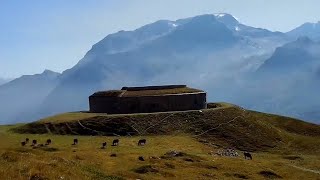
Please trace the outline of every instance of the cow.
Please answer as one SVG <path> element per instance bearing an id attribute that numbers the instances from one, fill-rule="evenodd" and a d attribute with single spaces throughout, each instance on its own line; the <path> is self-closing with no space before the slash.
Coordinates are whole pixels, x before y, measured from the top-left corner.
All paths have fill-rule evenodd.
<path id="1" fill-rule="evenodd" d="M 146 144 L 146 139 L 140 139 L 138 142 L 138 146 L 142 146 Z"/>
<path id="2" fill-rule="evenodd" d="M 26 138 L 25 141 L 26 144 L 29 143 L 29 138 Z"/>
<path id="3" fill-rule="evenodd" d="M 113 139 L 112 146 L 118 146 L 119 144 L 119 139 L 115 139 L 114 141 Z"/>
<path id="4" fill-rule="evenodd" d="M 72 146 L 73 145 L 77 145 L 78 143 L 78 139 L 74 139 L 73 142 Z"/>
<path id="5" fill-rule="evenodd" d="M 26 142 L 22 141 L 24 142 L 21 142 L 21 145 L 24 146 L 26 145 Z"/>
<path id="6" fill-rule="evenodd" d="M 32 146 L 38 145 L 37 144 L 37 140 L 33 140 L 32 143 L 31 147 Z"/>
<path id="7" fill-rule="evenodd" d="M 46 143 L 45 144 L 46 146 L 51 144 L 52 142 L 52 140 L 51 139 L 47 139 Z"/>
<path id="8" fill-rule="evenodd" d="M 249 159 L 252 160 L 252 155 L 248 152 L 244 152 L 244 157 L 245 159 Z"/>
<path id="9" fill-rule="evenodd" d="M 104 142 L 103 141 L 101 149 L 106 149 L 104 148 L 108 145 L 106 144 L 108 143 Z"/>
<path id="10" fill-rule="evenodd" d="M 143 156 L 139 156 L 138 159 L 138 160 L 142 161 L 146 161 L 145 160 Z"/>

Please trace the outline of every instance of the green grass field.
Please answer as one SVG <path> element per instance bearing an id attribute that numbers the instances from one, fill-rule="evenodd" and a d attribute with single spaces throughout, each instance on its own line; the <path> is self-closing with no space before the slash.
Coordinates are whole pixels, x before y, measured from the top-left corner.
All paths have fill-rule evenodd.
<path id="1" fill-rule="evenodd" d="M 186 112 L 142 114 L 130 115 L 115 115 L 80 113 L 68 113 L 51 117 L 26 125 L 0 126 L 0 175 L 1 179 L 153 179 L 320 179 L 320 126 L 285 117 L 249 111 L 227 104 L 221 104 L 219 108 L 203 110 L 203 112 L 194 111 Z M 114 131 L 113 127 L 129 127 L 133 123 L 139 132 L 132 136 L 126 135 L 120 137 L 102 136 L 98 134 L 93 135 L 79 135 L 83 130 L 77 125 L 79 120 L 85 126 L 101 131 Z M 20 144 L 27 136 L 30 140 L 37 139 L 39 143 L 45 143 L 46 139 L 51 138 L 53 142 L 49 147 L 32 148 L 29 144 L 23 148 Z M 240 155 L 239 157 L 227 157 L 214 155 L 220 150 L 230 146 L 235 147 Z M 66 122 L 72 131 L 53 131 L 54 129 L 47 131 L 48 125 L 63 129 Z M 183 156 L 175 157 L 169 157 L 164 154 L 173 150 L 183 152 Z M 242 153 L 243 149 L 252 151 L 253 160 L 245 160 Z M 147 139 L 147 144 L 143 146 L 137 146 L 137 141 L 142 138 Z M 116 147 L 111 146 L 111 141 L 116 138 L 120 138 L 120 144 Z M 100 149 L 102 142 L 108 142 L 107 149 Z M 72 145 L 74 137 L 79 139 L 79 145 Z M 138 160 L 138 156 L 143 156 L 145 161 Z M 116 153 L 116 157 L 109 156 Z"/>
<path id="2" fill-rule="evenodd" d="M 285 179 L 320 179 L 320 174 L 296 168 L 299 167 L 316 171 L 320 171 L 320 157 L 316 155 L 300 154 L 280 154 L 265 152 L 261 152 L 253 153 L 253 160 L 244 160 L 242 155 L 239 157 L 222 157 L 208 154 L 211 152 L 217 152 L 219 148 L 205 145 L 192 138 L 187 135 L 165 136 L 129 137 L 121 137 L 119 147 L 110 147 L 113 137 L 79 136 L 43 135 L 17 134 L 7 132 L 7 127 L 1 127 L 0 164 L 0 177 L 5 177 L 9 179 L 54 179 L 240 179 L 263 179 L 268 176 L 273 177 L 281 177 Z M 25 147 L 20 147 L 20 142 L 26 137 L 32 139 L 36 139 L 42 143 L 49 137 L 53 142 L 49 147 L 32 149 L 29 144 Z M 157 158 L 163 156 L 167 151 L 176 150 L 187 154 L 181 157 L 165 158 Z M 141 138 L 147 138 L 147 145 L 141 147 L 137 146 L 137 141 Z M 108 147 L 105 149 L 100 149 L 101 145 L 104 141 L 108 141 Z M 71 145 L 75 137 L 79 139 L 79 144 L 75 146 Z M 146 161 L 139 161 L 138 156 L 143 156 Z M 115 153 L 118 157 L 110 157 L 111 153 Z M 264 171 L 269 172 L 267 175 L 260 173 Z M 150 159 L 150 157 L 158 157 L 154 159 Z"/>

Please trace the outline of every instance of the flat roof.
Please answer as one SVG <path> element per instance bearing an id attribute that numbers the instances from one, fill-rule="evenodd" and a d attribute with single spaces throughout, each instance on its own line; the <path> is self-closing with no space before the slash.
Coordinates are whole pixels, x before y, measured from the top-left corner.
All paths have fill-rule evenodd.
<path id="1" fill-rule="evenodd" d="M 100 91 L 93 94 L 92 96 L 96 96 L 115 97 L 129 97 L 150 96 L 162 95 L 171 94 L 175 94 L 196 93 L 204 93 L 204 91 L 198 89 L 190 88 L 184 85 L 172 85 L 168 86 L 156 86 L 136 87 L 123 87 L 122 90 L 118 90 Z"/>

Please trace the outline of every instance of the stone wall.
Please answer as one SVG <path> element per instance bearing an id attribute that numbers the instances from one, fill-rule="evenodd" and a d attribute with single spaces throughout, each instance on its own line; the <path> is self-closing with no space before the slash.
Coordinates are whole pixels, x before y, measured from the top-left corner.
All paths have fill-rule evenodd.
<path id="1" fill-rule="evenodd" d="M 140 113 L 159 112 L 174 111 L 197 110 L 206 108 L 206 92 L 200 92 L 198 93 L 175 94 L 165 95 L 150 96 L 132 97 L 106 97 L 92 96 L 89 98 L 90 106 L 90 111 L 93 112 L 104 113 L 117 114 Z"/>

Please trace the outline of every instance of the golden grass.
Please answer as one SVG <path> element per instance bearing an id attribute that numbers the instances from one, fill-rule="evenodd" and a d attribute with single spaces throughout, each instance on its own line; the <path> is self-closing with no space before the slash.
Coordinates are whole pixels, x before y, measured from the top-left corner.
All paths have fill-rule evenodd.
<path id="1" fill-rule="evenodd" d="M 319 179 L 320 175 L 316 173 L 306 171 L 292 167 L 292 165 L 318 171 L 320 170 L 320 157 L 317 155 L 282 153 L 275 154 L 267 153 L 254 153 L 252 161 L 248 160 L 244 160 L 242 156 L 237 158 L 213 156 L 208 153 L 215 152 L 219 149 L 213 147 L 207 146 L 184 134 L 171 136 L 120 137 L 120 144 L 117 148 L 110 145 L 114 137 L 90 136 L 69 136 L 51 135 L 47 134 L 43 135 L 17 134 L 8 132 L 9 126 L 1 126 L 0 131 L 0 177 L 7 179 L 28 179 L 38 177 L 45 179 L 143 179 L 237 179 L 241 178 L 258 179 L 266 178 L 260 173 L 263 171 L 276 174 L 284 179 Z M 52 139 L 51 149 L 47 148 L 42 148 L 32 149 L 29 145 L 25 147 L 20 147 L 20 141 L 27 137 L 31 139 L 37 139 L 40 143 L 44 143 L 47 138 Z M 182 151 L 188 155 L 181 157 L 158 159 L 150 159 L 151 156 L 156 157 L 160 157 L 170 150 Z M 147 145 L 143 147 L 137 146 L 137 141 L 141 138 L 147 138 Z M 73 138 L 79 138 L 79 144 L 75 146 L 71 146 Z M 109 144 L 106 149 L 100 149 L 101 143 L 105 141 Z M 137 169 L 144 171 L 151 171 L 143 174 L 138 173 Z M 146 161 L 139 161 L 138 156 L 143 156 Z M 117 154 L 117 157 L 109 157 L 113 153 Z"/>
<path id="2" fill-rule="evenodd" d="M 68 134 L 97 135 L 111 135 L 115 134 L 126 135 L 129 133 L 132 135 L 172 135 L 184 133 L 202 140 L 205 140 L 211 143 L 217 143 L 223 146 L 232 146 L 242 150 L 257 151 L 280 151 L 289 147 L 287 151 L 296 152 L 303 151 L 303 153 L 314 154 L 320 153 L 320 145 L 316 142 L 320 142 L 320 126 L 286 117 L 245 110 L 231 104 L 225 103 L 209 103 L 213 106 L 217 106 L 216 108 L 199 111 L 170 112 L 158 113 L 125 114 L 113 115 L 80 112 L 76 113 L 67 113 L 54 116 L 13 129 L 14 132 L 25 133 L 33 133 L 40 134 L 51 133 L 63 135 Z"/>
<path id="3" fill-rule="evenodd" d="M 34 124 L 39 126 L 26 126 L 22 125 L 8 126 L 0 126 L 0 176 L 9 179 L 28 179 L 32 178 L 53 179 L 268 179 L 273 178 L 294 179 L 320 179 L 320 130 L 319 126 L 290 118 L 244 110 L 227 103 L 217 103 L 217 108 L 198 111 L 158 113 L 125 115 L 116 115 L 96 114 L 79 112 L 62 114 L 44 119 Z M 86 126 L 108 131 L 108 125 L 125 127 L 126 123 L 134 121 L 141 128 L 153 126 L 147 131 L 146 136 L 120 137 L 120 147 L 114 147 L 110 146 L 114 137 L 96 136 L 82 136 L 45 134 L 41 135 L 31 134 L 20 134 L 12 133 L 10 129 L 15 128 L 19 129 L 40 127 L 46 123 L 56 127 L 60 124 L 68 123 L 72 129 L 82 133 L 81 128 L 72 124 L 80 120 Z M 201 143 L 197 140 L 206 140 L 222 147 L 232 145 L 236 147 L 257 150 L 253 155 L 253 160 L 244 160 L 242 156 L 234 158 L 209 155 L 219 150 L 218 146 L 212 146 Z M 53 139 L 53 144 L 48 148 L 31 149 L 30 145 L 21 148 L 20 141 L 27 137 L 38 140 L 42 144 L 48 138 Z M 172 149 L 186 153 L 183 157 L 157 159 Z M 147 138 L 147 145 L 143 147 L 137 146 L 137 141 L 141 138 Z M 214 127 L 204 136 L 200 136 L 195 139 L 195 135 L 209 128 Z M 73 138 L 79 138 L 79 145 L 71 146 Z M 100 149 L 101 143 L 106 141 L 108 145 L 107 149 Z M 146 161 L 139 161 L 138 156 L 143 156 Z M 231 120 L 239 116 L 244 116 L 233 121 Z M 118 157 L 109 157 L 115 153 Z"/>
<path id="4" fill-rule="evenodd" d="M 63 122 L 67 122 L 71 121 L 80 120 L 97 116 L 102 116 L 107 114 L 101 113 L 96 113 L 78 112 L 67 112 L 69 113 L 65 113 L 52 116 L 39 120 L 39 122 L 43 123 L 50 122 L 58 122 L 56 123 Z"/>

